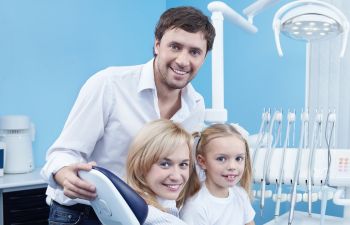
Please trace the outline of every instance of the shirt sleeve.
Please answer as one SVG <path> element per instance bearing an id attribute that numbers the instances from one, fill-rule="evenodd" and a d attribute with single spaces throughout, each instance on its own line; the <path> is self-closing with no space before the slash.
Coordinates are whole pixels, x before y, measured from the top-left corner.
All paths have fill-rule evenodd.
<path id="1" fill-rule="evenodd" d="M 49 150 L 61 149 L 59 148 L 70 149 L 83 153 L 88 157 L 92 154 L 97 141 L 103 136 L 105 126 L 108 121 L 110 109 L 113 105 L 110 88 L 111 88 L 107 78 L 104 74 L 96 74 L 89 79 L 82 87 L 60 135 L 53 145 Z"/>
<path id="2" fill-rule="evenodd" d="M 47 152 L 46 159 L 46 163 L 41 171 L 41 175 L 43 178 L 51 187 L 56 188 L 58 187 L 57 183 L 54 181 L 53 176 L 58 170 L 73 163 L 86 162 L 93 151 L 97 141 L 103 136 L 105 124 L 108 119 L 109 108 L 112 107 L 110 87 L 109 86 L 106 78 L 101 74 L 96 74 L 87 81 L 81 89 L 62 131 L 60 135 Z"/>
<path id="3" fill-rule="evenodd" d="M 245 224 L 250 222 L 254 220 L 255 214 L 255 212 L 254 208 L 253 208 L 249 197 L 245 190 L 242 187 L 241 191 L 243 196 L 244 202 L 244 218 Z"/>
<path id="4" fill-rule="evenodd" d="M 52 152 L 47 156 L 46 163 L 42 169 L 41 170 L 41 175 L 44 180 L 53 188 L 60 188 L 56 182 L 53 177 L 56 172 L 65 166 L 80 162 L 86 162 L 86 161 L 82 156 L 81 154 L 75 151 L 66 149 L 56 149 L 58 150 Z"/>

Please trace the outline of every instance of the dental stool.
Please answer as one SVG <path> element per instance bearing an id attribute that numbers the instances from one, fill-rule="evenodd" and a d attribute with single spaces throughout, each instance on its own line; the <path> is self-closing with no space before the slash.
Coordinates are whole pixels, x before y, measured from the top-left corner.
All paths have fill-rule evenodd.
<path id="1" fill-rule="evenodd" d="M 84 180 L 88 181 L 96 186 L 97 198 L 91 201 L 90 200 L 91 205 L 99 219 L 103 225 L 142 225 L 147 217 L 148 211 L 148 206 L 144 199 L 139 195 L 127 184 L 117 176 L 108 170 L 100 167 L 94 166 L 92 170 L 88 171 L 79 171 L 79 176 Z"/>

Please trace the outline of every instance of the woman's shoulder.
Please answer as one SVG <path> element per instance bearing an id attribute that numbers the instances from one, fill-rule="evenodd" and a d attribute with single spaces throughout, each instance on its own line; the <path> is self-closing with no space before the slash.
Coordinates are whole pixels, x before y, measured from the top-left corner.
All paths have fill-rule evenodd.
<path id="1" fill-rule="evenodd" d="M 173 215 L 169 213 L 162 211 L 159 209 L 151 205 L 148 205 L 148 215 L 144 224 L 145 225 L 166 225 L 170 224 L 179 225 L 186 225 L 180 218 Z"/>

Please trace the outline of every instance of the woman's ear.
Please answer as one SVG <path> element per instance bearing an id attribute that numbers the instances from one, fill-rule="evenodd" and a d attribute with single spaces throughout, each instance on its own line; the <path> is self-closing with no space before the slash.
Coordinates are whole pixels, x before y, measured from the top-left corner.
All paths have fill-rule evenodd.
<path id="1" fill-rule="evenodd" d="M 199 154 L 198 154 L 196 158 L 199 166 L 204 170 L 206 170 L 206 161 L 204 156 Z"/>

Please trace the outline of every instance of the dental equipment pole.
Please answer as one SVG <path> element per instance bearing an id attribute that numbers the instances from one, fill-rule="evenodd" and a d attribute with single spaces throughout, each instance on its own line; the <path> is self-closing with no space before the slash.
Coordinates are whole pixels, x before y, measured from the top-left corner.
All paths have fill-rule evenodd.
<path id="1" fill-rule="evenodd" d="M 257 33 L 257 28 L 240 15 L 226 4 L 219 1 L 215 1 L 208 4 L 208 9 L 212 14 L 212 22 L 216 32 L 216 36 L 213 44 L 212 55 L 212 108 L 206 110 L 206 116 L 205 120 L 212 123 L 219 122 L 227 122 L 227 111 L 224 107 L 224 72 L 223 35 L 223 23 L 224 17 L 228 18 L 232 22 L 247 31 L 253 33 Z"/>
<path id="2" fill-rule="evenodd" d="M 275 121 L 277 120 L 279 124 L 279 126 L 278 130 L 280 131 L 280 130 L 282 123 L 282 113 L 279 111 L 275 111 L 273 115 L 271 123 L 269 129 L 269 131 L 267 139 L 267 148 L 265 156 L 263 171 L 263 176 L 261 180 L 261 188 L 260 211 L 261 216 L 262 216 L 265 203 L 265 201 L 266 179 L 268 170 L 268 166 L 270 163 L 271 157 L 270 157 L 272 149 L 273 147 L 274 149 L 279 141 L 280 140 L 278 140 L 281 135 L 277 135 L 277 137 L 273 145 L 272 144 L 271 142 L 272 132 L 274 125 Z"/>
<path id="3" fill-rule="evenodd" d="M 288 112 L 287 118 L 287 122 L 286 135 L 283 146 L 282 159 L 282 161 L 280 165 L 280 172 L 279 177 L 276 183 L 277 183 L 277 193 L 276 197 L 275 214 L 275 218 L 276 220 L 279 216 L 280 212 L 280 208 L 282 189 L 282 181 L 284 174 L 284 163 L 286 154 L 285 154 L 287 146 L 289 143 L 290 129 L 293 123 L 294 125 L 295 123 L 295 112 Z"/>
<path id="4" fill-rule="evenodd" d="M 330 150 L 332 138 L 333 133 L 335 125 L 336 117 L 335 113 L 329 112 L 327 116 L 325 131 L 325 139 L 327 147 L 327 153 L 328 157 L 327 166 L 327 173 L 324 182 L 322 182 L 321 191 L 322 195 L 321 202 L 321 210 L 320 214 L 321 216 L 320 225 L 324 225 L 325 216 L 327 205 L 328 197 L 328 193 L 326 185 L 328 185 L 329 181 L 329 175 L 331 160 Z M 329 123 L 331 126 L 329 132 L 328 131 L 328 127 Z"/>
<path id="5" fill-rule="evenodd" d="M 298 180 L 299 179 L 300 169 L 302 150 L 304 145 L 305 137 L 304 135 L 306 123 L 307 125 L 309 121 L 309 115 L 307 111 L 301 113 L 301 130 L 299 146 L 297 154 L 297 158 L 296 165 L 294 172 L 293 181 L 293 185 L 291 193 L 290 206 L 290 210 L 288 220 L 288 225 L 291 225 L 294 217 L 294 213 L 296 201 L 296 192 Z"/>

